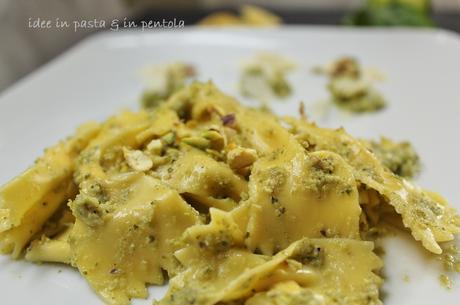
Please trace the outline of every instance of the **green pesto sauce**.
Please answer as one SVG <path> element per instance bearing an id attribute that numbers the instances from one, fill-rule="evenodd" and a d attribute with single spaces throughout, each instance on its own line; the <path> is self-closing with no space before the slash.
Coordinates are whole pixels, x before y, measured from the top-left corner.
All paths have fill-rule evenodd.
<path id="1" fill-rule="evenodd" d="M 280 72 L 268 75 L 261 70 L 255 69 L 243 71 L 240 82 L 241 93 L 245 96 L 259 99 L 263 99 L 270 98 L 266 95 L 273 95 L 279 98 L 284 98 L 290 95 L 292 91 L 291 87 L 286 78 L 285 74 Z M 271 92 L 254 92 L 253 86 L 259 82 L 264 84 L 267 86 L 260 86 L 260 91 L 264 91 L 265 87 L 269 88 Z"/>
<path id="2" fill-rule="evenodd" d="M 382 95 L 373 87 L 371 82 L 365 79 L 361 67 L 356 59 L 348 57 L 344 57 L 335 61 L 331 68 L 327 73 L 330 78 L 327 87 L 331 95 L 332 102 L 341 108 L 351 112 L 357 113 L 374 112 L 382 109 L 386 106 L 386 102 Z"/>
<path id="3" fill-rule="evenodd" d="M 406 178 L 414 178 L 420 171 L 421 166 L 419 156 L 413 147 L 410 142 L 405 141 L 401 142 L 395 142 L 383 137 L 378 141 L 370 141 L 366 142 L 367 147 L 371 150 L 382 163 L 385 166 L 397 175 Z"/>
<path id="4" fill-rule="evenodd" d="M 448 290 L 451 290 L 452 288 L 452 282 L 448 276 L 444 274 L 441 274 L 439 277 L 440 284 L 445 288 Z"/>
<path id="5" fill-rule="evenodd" d="M 222 252 L 227 250 L 233 246 L 234 240 L 227 230 L 221 230 L 216 231 L 209 234 L 203 235 L 201 234 L 196 236 L 196 242 L 199 248 L 209 250 L 213 252 Z"/>
<path id="6" fill-rule="evenodd" d="M 448 272 L 456 272 L 460 273 L 460 251 L 458 248 L 455 244 L 451 244 L 443 246 L 442 245 L 443 250 L 442 254 L 438 257 L 441 262 L 445 271 Z"/>
<path id="7" fill-rule="evenodd" d="M 384 108 L 385 104 L 385 100 L 375 91 L 370 91 L 365 94 L 361 96 L 354 97 L 350 99 L 341 99 L 334 97 L 332 101 L 338 106 L 348 111 L 357 113 L 374 112 Z"/>
<path id="8" fill-rule="evenodd" d="M 173 92 L 162 93 L 153 91 L 144 91 L 141 97 L 140 102 L 142 108 L 146 109 L 150 109 L 154 108 L 159 105 L 167 99 Z"/>
<path id="9" fill-rule="evenodd" d="M 78 219 L 79 219 L 87 225 L 91 227 L 95 227 L 103 223 L 103 218 L 104 212 L 102 208 L 98 199 L 94 197 L 83 194 L 79 194 L 71 203 L 70 201 L 70 207 L 73 211 Z"/>
<path id="10" fill-rule="evenodd" d="M 324 249 L 316 245 L 312 244 L 303 244 L 298 247 L 291 257 L 293 259 L 305 265 L 316 267 L 323 267 L 325 258 Z"/>
<path id="11" fill-rule="evenodd" d="M 348 195 L 352 193 L 352 187 L 345 182 L 341 176 L 336 174 L 336 166 L 333 159 L 328 157 L 324 158 L 320 158 L 315 156 L 310 158 L 309 163 L 307 166 L 307 170 L 309 173 L 308 178 L 304 179 L 303 184 L 306 188 L 311 190 L 318 194 L 318 197 L 321 198 L 331 190 L 337 189 L 337 186 L 341 186 L 340 191 L 341 194 L 346 194 Z"/>
<path id="12" fill-rule="evenodd" d="M 195 75 L 194 67 L 183 63 L 177 62 L 178 63 L 173 63 L 166 66 L 161 70 L 157 73 L 163 73 L 159 76 L 164 79 L 164 87 L 160 88 L 150 89 L 144 91 L 141 97 L 140 102 L 142 108 L 146 109 L 150 109 L 154 108 L 166 100 L 172 95 L 176 92 L 183 88 L 186 84 L 187 80 Z"/>
<path id="13" fill-rule="evenodd" d="M 287 79 L 287 75 L 294 68 L 294 64 L 287 59 L 275 54 L 257 54 L 243 69 L 241 74 L 239 87 L 242 95 L 257 99 L 263 102 L 267 102 L 274 98 L 284 98 L 290 95 L 292 91 L 292 88 Z"/>

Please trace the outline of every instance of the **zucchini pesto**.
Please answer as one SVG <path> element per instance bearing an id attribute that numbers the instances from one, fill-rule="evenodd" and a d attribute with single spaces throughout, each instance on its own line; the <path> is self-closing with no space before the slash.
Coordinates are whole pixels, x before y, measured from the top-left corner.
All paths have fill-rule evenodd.
<path id="1" fill-rule="evenodd" d="M 108 305 L 128 305 L 131 299 L 147 297 L 146 285 L 161 285 L 169 280 L 168 293 L 155 304 L 166 305 L 261 304 L 342 304 L 365 305 L 381 304 L 378 291 L 383 280 L 377 275 L 383 261 L 374 253 L 374 240 L 361 238 L 380 226 L 388 217 L 397 218 L 423 249 L 439 257 L 443 254 L 442 247 L 459 233 L 460 218 L 440 195 L 420 188 L 392 172 L 362 141 L 354 138 L 341 129 L 321 128 L 309 120 L 277 116 L 269 113 L 244 107 L 210 83 L 195 83 L 180 89 L 165 101 L 147 110 L 121 112 L 100 123 L 91 122 L 80 127 L 73 136 L 48 149 L 30 168 L 0 188 L 0 232 L 1 250 L 15 258 L 22 257 L 33 262 L 61 262 L 75 267 Z"/>

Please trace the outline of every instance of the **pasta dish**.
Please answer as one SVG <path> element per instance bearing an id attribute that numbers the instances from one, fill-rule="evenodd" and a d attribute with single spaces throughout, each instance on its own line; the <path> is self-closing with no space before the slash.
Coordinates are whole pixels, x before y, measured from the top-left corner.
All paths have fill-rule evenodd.
<path id="1" fill-rule="evenodd" d="M 160 305 L 231 305 L 345 304 L 364 305 L 383 304 L 379 296 L 381 259 L 376 253 L 373 233 L 384 225 L 405 229 L 427 251 L 437 256 L 442 255 L 444 244 L 460 233 L 460 217 L 439 194 L 419 188 L 408 180 L 392 172 L 372 151 L 372 146 L 352 137 L 343 129 L 324 129 L 305 118 L 279 117 L 267 111 L 245 107 L 219 90 L 214 84 L 196 82 L 179 90 L 166 100 L 147 110 L 121 112 L 100 123 L 92 122 L 82 125 L 72 136 L 49 148 L 29 169 L 0 188 L 0 249 L 14 258 L 23 257 L 30 262 L 57 262 L 74 266 L 108 305 L 128 305 L 133 298 L 147 298 L 147 285 L 162 285 L 169 281 L 169 288 L 163 299 L 154 302 Z"/>

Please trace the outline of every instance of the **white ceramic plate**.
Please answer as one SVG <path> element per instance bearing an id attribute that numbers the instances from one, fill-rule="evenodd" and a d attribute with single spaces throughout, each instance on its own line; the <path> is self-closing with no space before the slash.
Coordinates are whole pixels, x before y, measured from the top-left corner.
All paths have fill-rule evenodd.
<path id="1" fill-rule="evenodd" d="M 375 137 L 382 135 L 397 139 L 410 139 L 422 157 L 424 169 L 417 183 L 444 194 L 453 205 L 460 209 L 459 169 L 460 143 L 458 135 L 460 128 L 460 38 L 452 33 L 434 30 L 424 31 L 400 29 L 383 30 L 305 27 L 288 27 L 277 29 L 255 30 L 251 29 L 209 30 L 194 28 L 178 31 L 102 33 L 89 38 L 52 62 L 14 85 L 0 96 L 0 184 L 4 183 L 25 169 L 41 154 L 44 148 L 71 134 L 77 125 L 91 119 L 101 120 L 124 107 L 136 108 L 138 98 L 143 87 L 139 71 L 148 65 L 181 60 L 196 65 L 201 80 L 211 79 L 227 92 L 237 96 L 238 66 L 241 60 L 252 56 L 259 51 L 274 51 L 296 60 L 299 67 L 290 77 L 295 93 L 288 101 L 271 103 L 277 113 L 297 114 L 298 100 L 303 100 L 311 112 L 310 116 L 326 126 L 345 126 L 354 136 Z M 1 256 L 0 261 L 0 303 L 10 305 L 47 305 L 102 304 L 80 275 L 70 268 L 58 265 L 35 265 Z M 387 241 L 385 264 L 386 281 L 384 288 L 386 305 L 408 305 L 457 304 L 460 296 L 460 280 L 449 292 L 439 284 L 438 277 L 440 273 L 438 264 L 424 254 L 419 245 L 404 238 L 392 238 Z M 311 67 L 326 63 L 341 55 L 354 55 L 366 66 L 378 67 L 389 79 L 378 86 L 390 102 L 388 109 L 378 113 L 359 116 L 347 116 L 333 109 L 326 113 L 317 111 L 321 101 L 327 98 L 324 79 L 311 73 Z M 151 288 L 152 296 L 160 297 L 166 288 Z M 142 300 L 132 304 L 152 304 Z"/>

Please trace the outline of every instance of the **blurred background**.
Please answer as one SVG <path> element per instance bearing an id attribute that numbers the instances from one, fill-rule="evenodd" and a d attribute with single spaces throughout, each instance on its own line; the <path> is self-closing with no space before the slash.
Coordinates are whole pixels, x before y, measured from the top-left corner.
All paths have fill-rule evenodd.
<path id="1" fill-rule="evenodd" d="M 230 26 L 234 25 L 257 26 L 275 26 L 281 24 L 301 24 L 355 26 L 404 26 L 434 28 L 438 27 L 460 32 L 460 0 L 276 0 L 231 1 L 227 0 L 54 0 L 0 0 L 0 92 L 21 78 L 58 55 L 85 37 L 98 30 L 107 30 L 107 26 L 103 28 L 88 28 L 89 21 L 104 20 L 108 24 L 114 19 L 132 21 L 138 24 L 150 20 L 183 21 L 186 26 L 198 24 L 202 26 Z M 57 18 L 71 23 L 75 21 L 88 21 L 87 28 L 81 28 L 75 31 L 72 25 L 67 28 L 56 28 L 53 24 L 49 29 L 43 22 L 50 20 L 54 22 Z M 244 5 L 252 5 L 249 9 Z"/>

